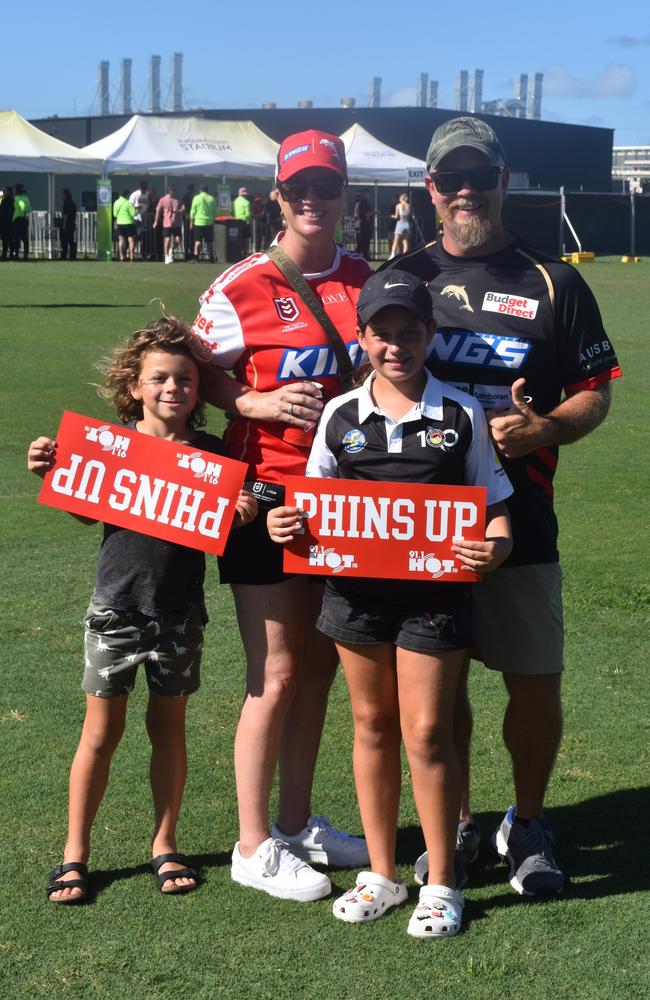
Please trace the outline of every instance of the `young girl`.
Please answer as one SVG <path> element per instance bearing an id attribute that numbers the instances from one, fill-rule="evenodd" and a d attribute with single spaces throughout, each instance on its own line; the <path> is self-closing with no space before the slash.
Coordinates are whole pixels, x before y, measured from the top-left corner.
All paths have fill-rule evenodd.
<path id="1" fill-rule="evenodd" d="M 138 663 L 145 666 L 149 691 L 146 725 L 152 748 L 150 775 L 155 815 L 152 868 L 164 893 L 190 892 L 198 885 L 198 873 L 176 849 L 176 828 L 186 777 L 185 716 L 188 696 L 198 689 L 203 632 L 207 617 L 203 601 L 204 552 L 106 524 L 97 567 L 96 585 L 85 620 L 85 670 L 81 687 L 86 693 L 86 717 L 70 775 L 68 833 L 63 860 L 48 877 L 47 894 L 52 903 L 82 903 L 87 897 L 91 829 L 106 787 L 111 760 L 124 731 L 128 694 L 133 690 Z M 120 420 L 138 432 L 223 455 L 220 439 L 197 429 L 205 424 L 202 394 L 205 369 L 189 327 L 172 317 L 165 317 L 139 330 L 108 359 L 102 395 L 114 400 Z M 56 461 L 56 442 L 41 436 L 28 447 L 28 468 L 42 478 Z M 236 524 L 252 521 L 257 511 L 255 498 L 242 491 L 237 502 Z M 97 522 L 78 517 L 86 525 Z"/>
<path id="2" fill-rule="evenodd" d="M 318 629 L 335 640 L 350 692 L 355 729 L 353 762 L 360 811 L 369 850 L 371 870 L 359 873 L 356 885 L 333 903 L 334 916 L 349 922 L 370 922 L 407 899 L 406 885 L 395 873 L 395 851 L 401 774 L 399 741 L 403 738 L 411 773 L 414 796 L 429 858 L 429 884 L 421 888 L 419 903 L 410 920 L 407 933 L 422 938 L 456 935 L 461 926 L 463 898 L 456 888 L 453 862 L 460 794 L 460 775 L 452 738 L 452 719 L 457 680 L 469 641 L 469 586 L 461 584 L 328 577 Z M 310 476 L 488 487 L 485 541 L 458 541 L 453 547 L 458 562 L 482 573 L 494 570 L 507 556 L 511 547 L 509 518 L 503 500 L 513 491 L 491 447 L 482 410 L 469 396 L 434 379 L 423 367 L 434 329 L 429 292 L 417 277 L 396 269 L 373 275 L 365 284 L 358 303 L 358 337 L 373 370 L 362 386 L 329 402 L 324 410 L 306 471 Z M 284 506 L 268 514 L 269 533 L 276 542 L 287 543 L 301 523 L 302 511 Z"/>
<path id="3" fill-rule="evenodd" d="M 402 193 L 399 197 L 398 201 L 394 208 L 392 218 L 396 220 L 393 243 L 391 248 L 390 259 L 392 259 L 400 253 L 407 253 L 410 248 L 412 229 L 412 207 L 407 193 Z"/>

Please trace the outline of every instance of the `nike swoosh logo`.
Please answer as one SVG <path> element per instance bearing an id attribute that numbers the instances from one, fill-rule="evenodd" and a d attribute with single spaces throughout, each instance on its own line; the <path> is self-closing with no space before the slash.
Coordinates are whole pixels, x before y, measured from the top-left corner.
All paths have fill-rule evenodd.
<path id="1" fill-rule="evenodd" d="M 397 287 L 409 287 L 408 283 L 385 283 L 384 288 L 387 289 Z"/>

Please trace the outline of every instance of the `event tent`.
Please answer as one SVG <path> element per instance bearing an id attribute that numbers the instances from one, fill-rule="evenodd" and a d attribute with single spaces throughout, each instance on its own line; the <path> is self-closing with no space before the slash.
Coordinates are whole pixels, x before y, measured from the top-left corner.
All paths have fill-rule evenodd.
<path id="1" fill-rule="evenodd" d="M 279 146 L 250 121 L 225 121 L 191 117 L 167 117 L 134 115 L 126 124 L 115 132 L 85 147 L 84 152 L 102 160 L 105 173 L 198 175 L 207 176 L 273 177 Z"/>
<path id="2" fill-rule="evenodd" d="M 22 118 L 16 111 L 0 111 L 0 170 L 27 173 L 70 174 L 90 174 L 99 173 L 101 169 L 101 162 L 79 149 L 43 132 Z"/>
<path id="3" fill-rule="evenodd" d="M 421 185 L 426 171 L 425 162 L 401 152 L 383 143 L 356 122 L 341 135 L 346 151 L 349 181 L 360 183 L 364 182 Z"/>

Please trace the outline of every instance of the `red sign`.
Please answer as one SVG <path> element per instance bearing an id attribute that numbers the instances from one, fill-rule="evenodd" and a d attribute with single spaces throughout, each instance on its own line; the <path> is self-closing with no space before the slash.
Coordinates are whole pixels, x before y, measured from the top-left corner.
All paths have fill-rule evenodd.
<path id="1" fill-rule="evenodd" d="M 480 576 L 457 561 L 450 547 L 455 539 L 480 540 L 484 539 L 486 489 L 481 487 L 432 486 L 405 483 L 287 477 L 285 504 L 305 510 L 304 532 L 284 548 L 284 568 L 286 572 L 393 579 L 428 580 L 468 583 L 480 580 Z"/>
<path id="2" fill-rule="evenodd" d="M 247 469 L 245 464 L 182 444 L 161 439 L 117 425 L 65 411 L 57 435 L 56 464 L 46 475 L 39 497 L 40 503 L 214 554 L 222 554 L 235 512 L 237 496 L 242 487 Z"/>

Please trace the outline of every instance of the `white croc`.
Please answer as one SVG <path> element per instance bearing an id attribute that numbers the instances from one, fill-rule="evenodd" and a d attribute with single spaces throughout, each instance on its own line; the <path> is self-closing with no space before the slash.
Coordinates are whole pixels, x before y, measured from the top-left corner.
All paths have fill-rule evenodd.
<path id="1" fill-rule="evenodd" d="M 331 884 L 329 878 L 324 874 L 315 870 L 292 853 L 285 843 L 275 838 L 267 838 L 250 858 L 244 858 L 239 849 L 239 843 L 235 844 L 232 856 L 231 878 L 240 884 L 263 891 L 274 897 L 307 902 L 322 898 L 331 892 Z"/>
<path id="2" fill-rule="evenodd" d="M 333 903 L 333 915 L 343 921 L 353 923 L 371 922 L 381 917 L 392 907 L 400 905 L 407 901 L 408 893 L 404 880 L 393 881 L 380 874 L 369 871 L 362 871 L 357 877 L 356 884 Z"/>
<path id="3" fill-rule="evenodd" d="M 460 931 L 464 904 L 464 899 L 461 893 L 454 889 L 439 885 L 427 885 L 420 888 L 419 902 L 410 919 L 407 930 L 408 934 L 417 938 L 433 938 L 454 936 Z"/>

